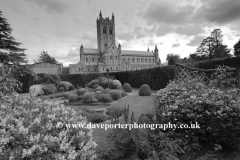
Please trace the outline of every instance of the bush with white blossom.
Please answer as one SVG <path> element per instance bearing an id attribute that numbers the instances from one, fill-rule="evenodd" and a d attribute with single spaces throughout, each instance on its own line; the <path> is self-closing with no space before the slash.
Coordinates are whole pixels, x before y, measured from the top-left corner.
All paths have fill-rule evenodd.
<path id="1" fill-rule="evenodd" d="M 93 160 L 96 156 L 93 149 L 96 147 L 96 143 L 92 139 L 92 131 L 86 128 L 72 129 L 66 128 L 63 124 L 81 124 L 85 125 L 87 123 L 86 119 L 79 114 L 74 110 L 55 103 L 51 103 L 40 99 L 33 98 L 20 98 L 16 96 L 9 97 L 6 97 L 0 101 L 0 159 L 4 160 L 13 159 L 47 159 L 70 160 L 80 159 L 83 160 Z"/>

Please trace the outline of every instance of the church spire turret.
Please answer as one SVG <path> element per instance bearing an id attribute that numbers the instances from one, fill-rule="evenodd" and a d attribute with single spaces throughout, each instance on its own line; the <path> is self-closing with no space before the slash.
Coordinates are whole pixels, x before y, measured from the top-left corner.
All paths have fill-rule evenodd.
<path id="1" fill-rule="evenodd" d="M 99 18 L 100 20 L 102 18 L 102 14 L 100 9 Z"/>

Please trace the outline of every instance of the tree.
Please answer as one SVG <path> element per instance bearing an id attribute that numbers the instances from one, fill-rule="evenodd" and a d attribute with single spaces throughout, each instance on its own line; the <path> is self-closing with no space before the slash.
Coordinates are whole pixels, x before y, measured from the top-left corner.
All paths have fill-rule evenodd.
<path id="1" fill-rule="evenodd" d="M 198 48 L 197 48 L 195 53 L 191 54 L 190 53 L 190 58 L 191 58 L 198 61 L 199 60 L 203 60 L 215 58 L 225 57 L 229 57 L 232 56 L 228 53 L 230 53 L 230 51 L 227 47 L 227 46 L 222 44 L 223 41 L 222 36 L 223 38 L 222 32 L 220 29 L 216 29 L 212 31 L 210 36 L 204 39 Z"/>
<path id="2" fill-rule="evenodd" d="M 234 46 L 234 55 L 236 56 L 240 56 L 240 38 L 239 40 Z"/>
<path id="3" fill-rule="evenodd" d="M 37 62 L 35 60 L 36 64 L 38 62 L 44 62 L 57 64 L 58 63 L 55 58 L 50 56 L 47 51 L 42 51 L 40 54 L 39 58 Z"/>
<path id="4" fill-rule="evenodd" d="M 170 53 L 169 55 L 168 53 L 166 60 L 168 61 L 168 65 L 175 65 L 173 64 L 181 59 L 179 55 L 178 54 Z"/>
<path id="5" fill-rule="evenodd" d="M 21 43 L 17 42 L 13 36 L 11 35 L 12 31 L 12 29 L 7 21 L 7 19 L 3 17 L 1 10 L 0 12 L 0 62 L 6 65 L 11 64 L 16 65 L 20 65 L 20 63 L 26 63 L 27 61 L 24 51 L 27 50 L 20 47 Z"/>

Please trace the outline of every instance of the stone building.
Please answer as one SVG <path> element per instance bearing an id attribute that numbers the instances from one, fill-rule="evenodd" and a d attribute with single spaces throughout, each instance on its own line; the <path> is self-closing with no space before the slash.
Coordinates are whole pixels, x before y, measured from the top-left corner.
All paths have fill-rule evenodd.
<path id="1" fill-rule="evenodd" d="M 115 44 L 116 43 L 115 38 L 115 18 L 113 14 L 111 19 L 102 17 L 101 10 L 99 16 L 96 21 L 97 29 L 97 42 L 98 48 L 96 49 L 88 48 L 84 48 L 82 43 L 79 50 L 80 57 L 80 61 L 76 64 L 69 64 L 69 74 L 89 73 L 106 72 L 107 69 L 111 72 L 135 70 L 151 68 L 155 67 L 159 67 L 161 63 L 159 56 L 159 52 L 157 46 L 155 46 L 155 50 L 151 52 L 149 50 L 145 51 L 122 50 L 120 43 L 117 47 Z"/>
<path id="2" fill-rule="evenodd" d="M 30 70 L 35 73 L 38 74 L 62 74 L 62 70 L 63 66 L 62 64 L 55 64 L 43 62 L 39 62 L 41 63 L 36 63 L 31 65 Z"/>

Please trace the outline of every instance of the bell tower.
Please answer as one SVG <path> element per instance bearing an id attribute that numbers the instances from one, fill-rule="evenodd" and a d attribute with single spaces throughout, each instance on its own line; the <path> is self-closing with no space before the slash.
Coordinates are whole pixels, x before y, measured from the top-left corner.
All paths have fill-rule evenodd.
<path id="1" fill-rule="evenodd" d="M 99 16 L 96 21 L 97 27 L 97 34 L 98 48 L 101 53 L 103 53 L 105 50 L 105 42 L 107 45 L 108 48 L 111 44 L 113 44 L 115 45 L 115 25 L 114 14 L 112 14 L 112 18 L 110 20 L 109 17 L 104 18 L 103 19 L 102 14 L 100 10 Z"/>

